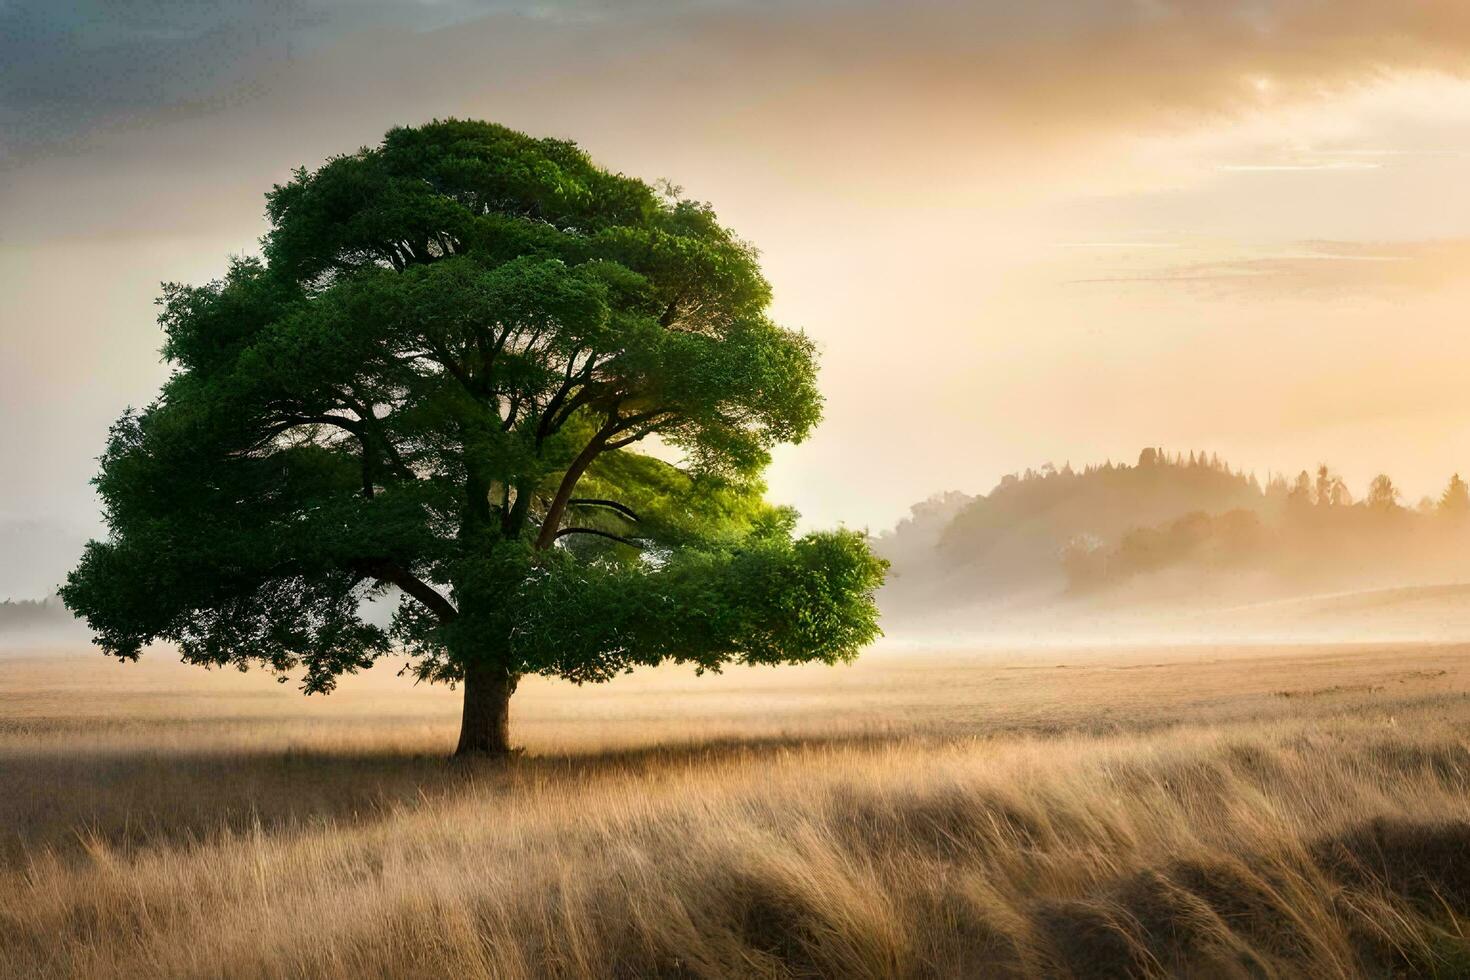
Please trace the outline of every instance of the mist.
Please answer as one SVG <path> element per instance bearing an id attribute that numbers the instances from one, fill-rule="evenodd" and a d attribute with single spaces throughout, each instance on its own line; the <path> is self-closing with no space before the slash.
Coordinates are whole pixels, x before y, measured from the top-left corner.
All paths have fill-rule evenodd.
<path id="1" fill-rule="evenodd" d="M 1040 645 L 1063 644 L 1446 641 L 1470 637 L 1470 496 L 1458 473 L 1449 477 L 1441 494 L 1409 503 L 1386 474 L 1376 477 L 1357 500 L 1342 477 L 1324 463 L 1291 475 L 1246 473 L 1213 454 L 1146 448 L 1135 463 L 1040 468 L 1006 476 L 988 494 L 943 493 L 915 505 L 907 519 L 875 538 L 875 546 L 893 565 L 882 599 L 888 641 L 897 645 Z"/>

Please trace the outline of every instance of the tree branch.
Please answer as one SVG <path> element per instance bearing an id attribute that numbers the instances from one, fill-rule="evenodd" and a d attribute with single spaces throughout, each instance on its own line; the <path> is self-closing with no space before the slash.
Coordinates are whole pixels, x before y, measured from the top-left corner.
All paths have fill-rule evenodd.
<path id="1" fill-rule="evenodd" d="M 560 429 L 577 409 L 589 404 L 604 393 L 591 385 L 591 369 L 594 364 L 590 361 L 574 378 L 569 378 L 548 404 L 537 427 L 536 442 L 538 446 L 549 436 Z M 567 397 L 575 387 L 571 381 L 582 381 L 583 387 L 569 398 Z"/>
<path id="2" fill-rule="evenodd" d="M 366 454 L 369 448 L 368 433 L 372 434 L 377 442 L 387 455 L 389 467 L 407 479 L 413 479 L 416 475 L 383 429 L 381 421 L 367 402 L 344 390 L 337 393 L 351 410 L 359 416 L 361 431 L 354 430 L 362 443 Z"/>
<path id="3" fill-rule="evenodd" d="M 515 491 L 515 500 L 510 504 L 509 509 L 503 511 L 501 524 L 503 533 L 508 537 L 517 535 L 524 522 L 534 495 L 530 486 L 522 483 L 513 484 Z M 506 493 L 508 503 L 510 486 L 508 485 Z"/>
<path id="4" fill-rule="evenodd" d="M 439 364 L 468 392 L 473 396 L 479 397 L 480 393 L 477 388 L 474 380 L 451 355 L 437 344 L 430 341 L 429 345 L 433 354 L 432 360 Z"/>
<path id="5" fill-rule="evenodd" d="M 605 448 L 610 451 L 620 449 L 638 441 L 656 431 L 656 427 L 650 427 L 649 429 L 621 439 L 607 443 Z"/>
<path id="6" fill-rule="evenodd" d="M 564 380 L 547 403 L 537 428 L 537 445 L 546 437 L 551 420 L 565 398 L 571 392 L 574 372 L 578 350 L 573 350 L 567 360 Z M 589 356 L 589 366 L 594 358 Z"/>
<path id="7" fill-rule="evenodd" d="M 642 551 L 642 546 L 632 539 L 611 532 L 593 528 L 577 526 L 569 526 L 560 529 L 553 535 L 553 540 L 572 534 L 586 534 L 606 538 L 626 545 Z"/>
<path id="8" fill-rule="evenodd" d="M 255 449 L 263 447 L 275 438 L 294 428 L 305 425 L 328 425 L 340 428 L 361 439 L 363 434 L 361 422 L 345 417 L 326 414 L 297 414 L 283 413 L 250 448 Z"/>
<path id="9" fill-rule="evenodd" d="M 386 559 L 365 559 L 356 563 L 360 568 L 379 580 L 395 585 L 407 594 L 416 599 L 438 616 L 441 621 L 449 621 L 457 616 L 457 610 L 449 601 L 431 586 L 397 563 Z"/>
<path id="10" fill-rule="evenodd" d="M 553 543 L 564 512 L 577 483 L 585 471 L 602 451 L 609 436 L 616 431 L 616 422 L 610 419 L 596 434 L 572 462 L 565 473 L 544 518 L 534 546 L 539 550 L 547 548 Z"/>
<path id="11" fill-rule="evenodd" d="M 644 422 L 649 421 L 663 415 L 669 415 L 673 413 L 666 409 L 656 409 L 617 419 L 611 432 L 616 433 L 626 431 Z"/>
<path id="12" fill-rule="evenodd" d="M 568 500 L 568 504 L 574 506 L 593 506 L 609 508 L 618 512 L 635 523 L 640 522 L 640 518 L 632 509 L 621 503 L 611 500 L 599 498 L 572 498 Z"/>

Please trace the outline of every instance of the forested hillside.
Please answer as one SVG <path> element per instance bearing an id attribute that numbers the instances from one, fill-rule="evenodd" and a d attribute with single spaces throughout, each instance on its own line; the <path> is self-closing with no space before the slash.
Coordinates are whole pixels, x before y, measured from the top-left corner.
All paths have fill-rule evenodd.
<path id="1" fill-rule="evenodd" d="M 1470 575 L 1465 546 L 1470 540 L 1470 491 L 1457 473 L 1440 496 L 1407 508 L 1389 476 L 1377 476 L 1358 500 L 1328 465 L 1293 477 L 1271 473 L 1263 480 L 1203 452 L 1177 453 L 1146 447 L 1133 464 L 1102 463 L 1081 468 L 1048 466 L 1004 477 L 990 493 L 975 498 L 951 491 L 914 506 L 911 516 L 876 541 L 895 569 L 888 595 L 890 610 L 1025 597 L 1056 600 L 1110 592 L 1125 585 L 1142 592 L 1149 582 L 1186 577 L 1203 590 L 1250 577 L 1255 594 L 1292 595 L 1319 590 L 1458 580 Z"/>

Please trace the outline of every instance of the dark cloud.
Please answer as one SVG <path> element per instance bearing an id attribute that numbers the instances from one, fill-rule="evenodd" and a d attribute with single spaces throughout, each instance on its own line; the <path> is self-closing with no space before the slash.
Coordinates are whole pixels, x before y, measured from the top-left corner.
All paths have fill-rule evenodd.
<path id="1" fill-rule="evenodd" d="M 600 50 L 594 62 L 658 37 L 662 46 L 648 52 L 656 63 L 690 52 L 741 68 L 725 80 L 731 87 L 764 87 L 770 72 L 791 85 L 825 83 L 840 86 L 880 110 L 895 103 L 914 109 L 914 97 L 951 106 L 1032 119 L 1060 113 L 1073 125 L 1086 116 L 1117 123 L 1138 110 L 1224 109 L 1250 104 L 1255 94 L 1241 84 L 1243 74 L 1269 72 L 1289 95 L 1406 66 L 1460 70 L 1470 45 L 1470 5 L 1458 0 L 1257 0 L 1227 4 L 1214 0 L 915 0 L 901 4 L 864 0 L 707 0 L 693 4 L 656 0 L 8 0 L 0 0 L 0 111 L 6 123 L 1 149 L 15 150 L 83 132 L 92 126 L 225 91 L 362 34 L 386 31 L 421 35 L 485 20 L 500 34 L 507 14 L 540 24 L 549 69 L 584 73 L 583 27 L 594 23 Z M 480 53 L 487 67 L 510 52 L 492 35 Z"/>
<path id="2" fill-rule="evenodd" d="M 509 0 L 145 0 L 0 0 L 0 117 L 5 123 L 0 151 L 10 154 L 83 132 L 90 127 L 181 102 L 193 101 L 244 83 L 262 70 L 311 56 L 318 48 L 359 32 L 390 28 L 427 32 L 497 12 L 518 12 L 530 18 L 575 18 L 596 15 L 596 7 L 571 0 L 531 4 Z"/>
<path id="3" fill-rule="evenodd" d="M 162 181 L 191 181 L 208 168 L 215 188 L 254 157 L 280 165 L 317 163 L 324 154 L 375 140 L 388 126 L 449 114 L 489 116 L 529 130 L 583 138 L 597 153 L 610 148 L 622 166 L 644 166 L 641 148 L 658 141 L 656 176 L 739 170 L 745 187 L 759 180 L 828 188 L 843 181 L 902 188 L 922 171 L 930 182 L 983 183 L 1005 169 L 1033 178 L 1091 137 L 1154 131 L 1262 108 L 1252 77 L 1270 76 L 1273 100 L 1311 99 L 1398 69 L 1462 70 L 1470 49 L 1470 5 L 1458 0 L 1282 0 L 1227 4 L 1212 0 L 917 0 L 902 4 L 849 0 L 628 2 L 491 0 L 266 0 L 229 4 L 196 0 L 20 0 L 0 9 L 0 154 L 10 148 L 13 166 L 43 161 L 33 179 L 55 183 L 54 158 L 90 153 L 94 161 L 64 178 L 91 195 L 129 166 Z M 143 141 L 111 140 L 103 151 L 79 138 L 105 122 L 110 133 L 147 130 Z M 24 212 L 26 202 L 0 201 L 1 206 Z"/>

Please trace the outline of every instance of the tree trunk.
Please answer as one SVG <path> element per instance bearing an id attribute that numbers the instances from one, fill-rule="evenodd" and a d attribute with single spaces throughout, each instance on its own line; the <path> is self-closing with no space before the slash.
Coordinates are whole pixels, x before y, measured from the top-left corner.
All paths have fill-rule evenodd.
<path id="1" fill-rule="evenodd" d="M 501 668 L 487 665 L 472 665 L 465 668 L 462 726 L 455 756 L 479 755 L 504 757 L 511 753 L 509 738 L 509 702 L 518 679 Z"/>

